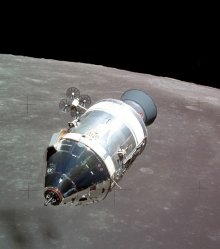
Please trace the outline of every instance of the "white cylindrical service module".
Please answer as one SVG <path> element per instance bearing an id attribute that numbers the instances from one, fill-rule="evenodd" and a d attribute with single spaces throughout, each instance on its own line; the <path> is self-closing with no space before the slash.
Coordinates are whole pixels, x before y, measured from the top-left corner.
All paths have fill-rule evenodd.
<path id="1" fill-rule="evenodd" d="M 152 124 L 157 115 L 157 109 L 155 104 L 151 97 L 145 92 L 140 90 L 132 89 L 123 93 L 120 100 L 112 99 L 105 99 L 98 102 L 89 108 L 77 121 L 73 127 L 66 131 L 54 134 L 48 147 L 46 153 L 46 158 L 47 164 L 45 180 L 45 205 L 49 204 L 56 205 L 69 202 L 77 205 L 93 203 L 104 199 L 111 190 L 119 181 L 138 155 L 142 153 L 146 145 L 148 136 L 146 126 Z"/>

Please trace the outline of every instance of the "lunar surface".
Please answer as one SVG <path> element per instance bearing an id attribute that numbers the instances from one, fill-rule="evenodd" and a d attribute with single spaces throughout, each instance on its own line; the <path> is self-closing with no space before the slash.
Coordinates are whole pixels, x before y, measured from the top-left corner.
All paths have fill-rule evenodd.
<path id="1" fill-rule="evenodd" d="M 220 249 L 220 108 L 220 90 L 167 78 L 137 73 L 96 65 L 33 58 L 9 55 L 0 55 L 0 153 L 1 165 L 0 184 L 0 245 L 1 249 L 27 248 L 80 249 L 90 248 L 145 249 Z M 83 207 L 65 206 L 43 206 L 44 199 L 43 195 L 45 164 L 43 159 L 45 150 L 49 143 L 52 134 L 66 127 L 71 118 L 68 114 L 60 113 L 58 106 L 60 99 L 65 98 L 66 89 L 73 86 L 78 88 L 82 94 L 91 95 L 92 103 L 105 98 L 119 98 L 124 91 L 133 88 L 143 90 L 149 93 L 157 103 L 158 115 L 154 123 L 148 127 L 149 142 L 145 150 L 128 171 L 120 183 L 122 190 L 117 188 L 109 194 L 105 200 L 96 204 Z"/>

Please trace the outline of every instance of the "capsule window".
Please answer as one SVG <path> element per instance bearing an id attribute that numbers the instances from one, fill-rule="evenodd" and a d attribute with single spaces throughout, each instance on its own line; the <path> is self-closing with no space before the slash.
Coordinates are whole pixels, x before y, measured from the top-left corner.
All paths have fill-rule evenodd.
<path id="1" fill-rule="evenodd" d="M 71 151 L 72 145 L 72 144 L 71 140 L 63 139 L 59 145 L 58 146 L 58 150 L 67 152 Z"/>

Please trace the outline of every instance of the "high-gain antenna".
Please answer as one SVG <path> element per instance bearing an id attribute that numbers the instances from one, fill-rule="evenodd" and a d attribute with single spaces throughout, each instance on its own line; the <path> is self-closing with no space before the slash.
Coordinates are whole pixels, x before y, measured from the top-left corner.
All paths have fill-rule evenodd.
<path id="1" fill-rule="evenodd" d="M 75 119 L 79 118 L 90 106 L 91 104 L 91 99 L 89 95 L 80 95 L 80 91 L 76 88 L 75 87 L 71 87 L 67 89 L 66 94 L 66 95 L 68 99 L 61 99 L 60 103 L 59 104 L 59 110 L 66 113 L 69 112 L 71 116 Z"/>
<path id="2" fill-rule="evenodd" d="M 77 88 L 73 87 L 71 87 L 67 89 L 66 94 L 67 98 L 71 100 L 76 99 L 74 98 L 79 98 L 80 96 L 80 92 Z"/>

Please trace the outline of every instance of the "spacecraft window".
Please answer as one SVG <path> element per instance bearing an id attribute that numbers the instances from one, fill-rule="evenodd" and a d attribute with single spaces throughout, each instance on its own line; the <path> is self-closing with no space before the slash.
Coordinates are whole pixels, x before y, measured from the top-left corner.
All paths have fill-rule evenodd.
<path id="1" fill-rule="evenodd" d="M 65 139 L 61 141 L 60 150 L 63 151 L 69 152 L 71 149 L 73 145 L 71 140 L 69 140 Z"/>
<path id="2" fill-rule="evenodd" d="M 76 142 L 72 145 L 72 149 L 71 152 L 72 156 L 74 156 L 78 158 L 79 158 L 84 151 L 82 148 L 84 148 L 84 145 L 83 144 L 79 142 L 77 144 Z"/>

